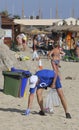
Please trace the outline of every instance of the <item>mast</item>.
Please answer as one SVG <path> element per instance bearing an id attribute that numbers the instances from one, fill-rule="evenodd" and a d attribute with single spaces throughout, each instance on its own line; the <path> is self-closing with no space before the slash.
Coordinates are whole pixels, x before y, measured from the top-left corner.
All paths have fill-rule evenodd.
<path id="1" fill-rule="evenodd" d="M 52 19 L 52 8 L 50 8 L 50 19 Z"/>
<path id="2" fill-rule="evenodd" d="M 24 0 L 22 0 L 22 18 L 24 18 Z"/>
<path id="3" fill-rule="evenodd" d="M 71 16 L 72 17 L 74 18 L 75 16 L 75 12 L 74 7 L 75 1 L 73 0 L 72 3 L 72 5 Z"/>
<path id="4" fill-rule="evenodd" d="M 74 19 L 75 15 L 74 6 L 72 9 L 72 16 Z"/>
<path id="5" fill-rule="evenodd" d="M 58 19 L 58 0 L 56 0 L 56 19 Z"/>
<path id="6" fill-rule="evenodd" d="M 39 16 L 39 19 L 42 19 L 42 12 L 41 5 L 41 1 L 37 2 L 39 3 L 39 8 L 38 12 Z"/>

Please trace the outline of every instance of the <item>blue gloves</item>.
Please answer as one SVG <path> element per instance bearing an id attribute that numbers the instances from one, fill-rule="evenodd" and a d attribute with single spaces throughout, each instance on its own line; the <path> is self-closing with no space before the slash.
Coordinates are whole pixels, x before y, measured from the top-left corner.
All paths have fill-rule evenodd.
<path id="1" fill-rule="evenodd" d="M 25 111 L 25 115 L 29 115 L 30 113 L 30 109 L 28 109 Z"/>

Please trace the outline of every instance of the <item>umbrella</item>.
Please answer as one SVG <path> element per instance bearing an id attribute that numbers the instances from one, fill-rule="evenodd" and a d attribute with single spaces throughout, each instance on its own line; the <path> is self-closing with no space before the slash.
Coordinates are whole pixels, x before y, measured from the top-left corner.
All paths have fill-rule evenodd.
<path id="1" fill-rule="evenodd" d="M 33 34 L 38 34 L 40 30 L 38 29 L 33 29 L 35 30 L 31 30 L 30 33 Z"/>
<path id="2" fill-rule="evenodd" d="M 70 31 L 74 31 L 75 33 L 75 31 L 78 32 L 79 30 L 79 25 L 74 25 L 70 28 L 69 29 Z"/>
<path id="3" fill-rule="evenodd" d="M 61 30 L 61 26 L 55 25 L 53 26 L 51 26 L 45 29 L 47 31 L 51 32 L 52 31 L 56 31 Z"/>
<path id="4" fill-rule="evenodd" d="M 32 30 L 29 32 L 32 34 L 49 34 L 50 32 L 42 30 L 36 29 Z"/>
<path id="5" fill-rule="evenodd" d="M 52 26 L 48 28 L 48 31 L 71 31 L 69 30 L 73 29 L 73 26 L 75 25 L 58 25 L 60 26 L 56 25 L 54 26 Z M 75 29 L 76 28 L 74 28 L 74 29 Z M 47 29 L 46 28 L 46 30 L 47 30 Z"/>

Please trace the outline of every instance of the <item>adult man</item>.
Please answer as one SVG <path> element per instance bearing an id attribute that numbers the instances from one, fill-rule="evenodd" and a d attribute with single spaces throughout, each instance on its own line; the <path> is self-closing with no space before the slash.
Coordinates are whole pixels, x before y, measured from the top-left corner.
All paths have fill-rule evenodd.
<path id="1" fill-rule="evenodd" d="M 47 87 L 51 87 L 51 88 L 53 87 L 52 83 L 53 85 L 53 80 L 55 76 L 55 72 L 53 70 L 43 69 L 44 70 L 37 71 L 34 76 L 33 74 L 30 78 L 30 92 L 28 102 L 28 107 L 26 111 L 25 110 L 25 115 L 27 115 L 31 112 L 30 111 L 34 97 L 34 94 L 36 90 L 37 100 L 41 110 L 39 113 L 41 115 L 45 115 L 44 110 L 43 104 L 43 100 L 42 93 L 44 89 L 47 89 Z M 71 116 L 69 112 L 68 113 L 67 105 L 63 92 L 62 87 L 59 76 L 58 76 L 56 80 L 55 87 L 59 96 L 65 112 L 66 116 L 66 118 L 71 118 Z"/>

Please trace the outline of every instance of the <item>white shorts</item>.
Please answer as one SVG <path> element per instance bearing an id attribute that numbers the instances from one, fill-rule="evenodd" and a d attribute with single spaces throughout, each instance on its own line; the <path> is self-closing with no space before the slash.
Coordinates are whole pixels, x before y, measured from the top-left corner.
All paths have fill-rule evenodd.
<path id="1" fill-rule="evenodd" d="M 37 51 L 34 51 L 33 54 L 33 58 L 32 56 L 33 59 L 38 58 L 39 58 Z"/>

